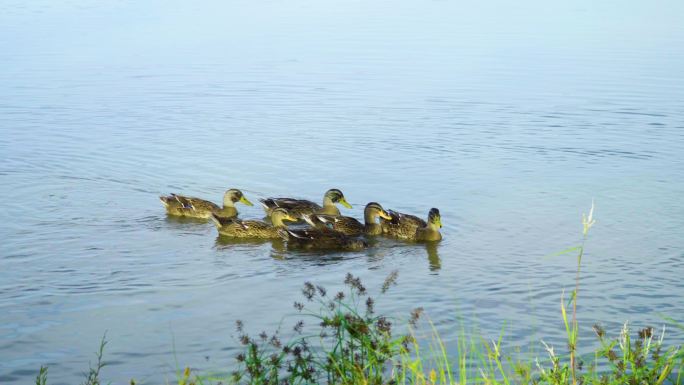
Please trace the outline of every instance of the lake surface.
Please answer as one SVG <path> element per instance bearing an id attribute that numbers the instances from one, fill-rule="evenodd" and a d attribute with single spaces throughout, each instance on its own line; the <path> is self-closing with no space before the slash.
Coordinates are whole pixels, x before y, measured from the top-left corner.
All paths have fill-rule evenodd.
<path id="1" fill-rule="evenodd" d="M 559 306 L 561 291 L 573 288 L 575 260 L 572 256 L 544 257 L 580 242 L 581 216 L 595 200 L 597 222 L 588 239 L 580 295 L 583 352 L 593 347 L 590 327 L 599 320 L 615 335 L 626 319 L 636 326 L 663 326 L 663 314 L 684 321 L 684 26 L 682 1 L 549 3 L 544 1 L 503 2 L 417 1 L 245 1 L 180 2 L 10 1 L 0 3 L 0 182 L 4 206 L 0 213 L 0 383 L 31 383 L 41 364 L 48 364 L 51 384 L 79 383 L 105 330 L 109 341 L 103 378 L 122 384 L 132 377 L 149 384 L 172 378 L 177 363 L 205 370 L 228 370 L 238 349 L 233 322 L 242 318 L 250 331 L 273 330 L 292 307 L 305 280 L 338 290 L 347 271 L 359 276 L 373 292 L 391 271 L 399 270 L 399 284 L 378 302 L 381 310 L 399 317 L 422 305 L 449 345 L 459 335 L 459 318 L 477 327 L 485 338 L 496 337 L 505 324 L 505 347 L 536 346 L 541 338 L 563 350 L 563 330 Z M 319 201 L 327 188 L 340 188 L 355 208 L 342 212 L 360 217 L 367 201 L 422 216 L 435 206 L 442 212 L 444 240 L 434 249 L 387 240 L 364 252 L 315 255 L 280 251 L 269 243 L 219 243 L 213 225 L 167 218 L 157 196 L 173 191 L 218 200 L 231 186 L 242 189 L 250 200 L 272 196 L 296 196 Z M 239 208 L 242 218 L 261 218 L 259 206 Z M 683 343 L 684 333 L 670 326 L 668 342 Z"/>

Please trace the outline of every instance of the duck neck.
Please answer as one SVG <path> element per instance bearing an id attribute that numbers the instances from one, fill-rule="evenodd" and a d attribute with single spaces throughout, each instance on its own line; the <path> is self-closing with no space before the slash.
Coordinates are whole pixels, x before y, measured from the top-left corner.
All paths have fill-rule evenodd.
<path id="1" fill-rule="evenodd" d="M 340 215 L 340 211 L 339 210 L 333 201 L 329 197 L 325 196 L 324 195 L 323 202 L 323 209 L 319 212 L 323 214 L 334 215 Z"/>
<path id="2" fill-rule="evenodd" d="M 417 232 L 421 233 L 418 238 L 418 239 L 426 241 L 438 241 L 442 239 L 441 234 L 437 225 L 432 223 L 428 223 L 426 227 L 425 226 L 421 232 L 420 230 Z"/>
<path id="3" fill-rule="evenodd" d="M 225 207 L 221 208 L 218 212 L 220 216 L 227 217 L 232 217 L 237 216 L 237 211 L 235 207 L 233 206 L 229 207 L 223 206 Z"/>
<path id="4" fill-rule="evenodd" d="M 439 226 L 433 223 L 428 223 L 427 225 L 427 229 L 432 232 L 439 232 Z"/>
<path id="5" fill-rule="evenodd" d="M 365 224 L 365 233 L 369 235 L 379 235 L 382 233 L 382 229 L 381 225 L 377 223 L 367 222 Z"/>
<path id="6" fill-rule="evenodd" d="M 375 212 L 370 210 L 366 210 L 366 212 L 364 212 L 364 220 L 366 225 L 377 224 L 377 222 L 378 214 Z"/>

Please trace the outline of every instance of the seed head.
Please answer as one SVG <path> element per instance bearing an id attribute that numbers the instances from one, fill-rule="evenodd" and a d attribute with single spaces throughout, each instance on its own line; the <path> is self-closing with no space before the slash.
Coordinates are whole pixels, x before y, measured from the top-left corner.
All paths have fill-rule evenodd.
<path id="1" fill-rule="evenodd" d="M 396 283 L 398 276 L 398 271 L 394 269 L 387 277 L 384 282 L 382 286 L 381 292 L 384 294 L 390 287 L 391 286 L 396 285 Z"/>
<path id="2" fill-rule="evenodd" d="M 300 333 L 302 332 L 304 324 L 304 322 L 300 320 L 300 321 L 297 322 L 293 329 L 295 332 Z"/>
<path id="3" fill-rule="evenodd" d="M 303 289 L 302 290 L 303 294 L 307 300 L 311 301 L 315 295 L 316 294 L 315 287 L 311 282 L 306 282 Z"/>
<path id="4" fill-rule="evenodd" d="M 596 222 L 593 218 L 594 206 L 594 202 L 592 199 L 592 203 L 591 208 L 588 215 L 584 214 L 582 214 L 583 234 L 585 237 L 590 229 Z"/>
<path id="5" fill-rule="evenodd" d="M 366 305 L 367 313 L 369 314 L 373 314 L 374 310 L 374 300 L 370 297 L 368 297 L 366 301 Z"/>
<path id="6" fill-rule="evenodd" d="M 319 285 L 317 285 L 316 288 L 317 289 L 319 294 L 321 297 L 325 297 L 327 293 L 327 290 L 323 287 Z"/>
<path id="7" fill-rule="evenodd" d="M 424 310 L 422 307 L 417 307 L 419 308 L 415 308 L 411 313 L 411 316 L 409 322 L 411 326 L 416 327 L 418 321 Z"/>

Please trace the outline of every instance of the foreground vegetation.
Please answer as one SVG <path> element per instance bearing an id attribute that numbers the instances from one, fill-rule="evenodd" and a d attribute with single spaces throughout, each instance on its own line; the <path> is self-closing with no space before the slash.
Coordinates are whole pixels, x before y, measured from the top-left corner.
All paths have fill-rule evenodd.
<path id="1" fill-rule="evenodd" d="M 677 347 L 664 345 L 664 334 L 647 327 L 633 332 L 627 324 L 612 337 L 599 325 L 593 326 L 597 339 L 593 355 L 581 357 L 577 355 L 577 323 L 566 313 L 568 306 L 561 304 L 561 312 L 567 324 L 568 343 L 563 354 L 541 342 L 546 348 L 545 356 L 530 360 L 501 351 L 501 336 L 493 342 L 463 331 L 455 346 L 448 351 L 435 329 L 423 315 L 423 309 L 413 309 L 407 327 L 401 327 L 402 333 L 395 333 L 397 321 L 375 312 L 375 300 L 357 277 L 348 274 L 345 280 L 347 290 L 330 295 L 325 288 L 307 282 L 303 288 L 304 300 L 293 304 L 302 317 L 294 324 L 289 340 L 284 342 L 279 331 L 271 335 L 263 332 L 254 336 L 247 333 L 242 322 L 237 320 L 236 327 L 243 350 L 237 357 L 234 373 L 221 376 L 196 374 L 188 368 L 178 372 L 177 385 L 227 384 L 274 385 L 288 384 L 385 385 L 481 384 L 490 385 L 528 384 L 569 385 L 573 384 L 635 385 L 684 384 L 684 353 Z M 105 364 L 102 357 L 106 342 L 103 338 L 95 364 L 86 374 L 83 385 L 100 385 L 99 372 Z M 386 292 L 396 281 L 397 276 L 394 272 L 384 282 L 379 294 Z M 47 368 L 42 368 L 36 379 L 36 385 L 47 385 Z M 429 330 L 421 332 L 423 325 Z"/>
<path id="2" fill-rule="evenodd" d="M 433 325 L 424 317 L 422 308 L 412 310 L 407 325 L 375 312 L 376 302 L 358 277 L 348 274 L 345 279 L 346 290 L 331 294 L 323 287 L 306 282 L 302 290 L 303 300 L 293 304 L 300 316 L 285 342 L 280 330 L 270 335 L 264 332 L 254 336 L 247 333 L 243 322 L 237 320 L 236 327 L 243 350 L 236 358 L 235 370 L 229 375 L 218 376 L 195 374 L 188 368 L 178 373 L 177 383 L 181 385 L 222 384 L 277 385 L 283 384 L 386 385 L 437 385 L 467 384 L 502 385 L 519 384 L 542 385 L 639 385 L 684 384 L 684 352 L 678 346 L 667 346 L 664 341 L 664 330 L 658 334 L 651 326 L 633 331 L 627 323 L 611 336 L 599 325 L 593 325 L 596 338 L 592 355 L 578 355 L 578 338 L 577 303 L 579 295 L 581 265 L 587 235 L 594 223 L 592 210 L 583 219 L 582 243 L 561 253 L 578 253 L 575 287 L 566 303 L 561 296 L 560 314 L 564 322 L 567 341 L 561 354 L 541 341 L 546 350 L 543 357 L 528 359 L 526 355 L 501 351 L 502 336 L 492 342 L 463 329 L 455 345 L 447 349 Z M 102 357 L 106 342 L 103 338 L 97 357 L 97 363 L 86 375 L 84 385 L 100 385 L 99 373 L 104 364 Z M 396 272 L 389 275 L 380 289 L 380 297 L 396 284 L 398 276 Z M 36 379 L 36 385 L 47 385 L 47 368 L 42 368 Z M 420 332 L 419 323 L 430 330 Z"/>

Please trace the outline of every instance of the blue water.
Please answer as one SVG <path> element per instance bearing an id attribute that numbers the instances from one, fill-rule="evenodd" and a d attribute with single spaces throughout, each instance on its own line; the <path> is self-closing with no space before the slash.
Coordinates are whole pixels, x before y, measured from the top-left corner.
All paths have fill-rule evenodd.
<path id="1" fill-rule="evenodd" d="M 123 384 L 132 377 L 151 384 L 172 378 L 177 364 L 207 371 L 228 370 L 238 349 L 232 322 L 242 318 L 250 331 L 274 330 L 307 279 L 336 290 L 348 271 L 362 277 L 372 292 L 392 270 L 399 270 L 399 284 L 378 302 L 381 311 L 401 316 L 422 305 L 450 347 L 459 333 L 459 318 L 478 327 L 485 338 L 495 338 L 505 324 L 504 347 L 525 346 L 540 350 L 539 339 L 564 349 L 560 294 L 573 289 L 575 260 L 572 256 L 544 257 L 580 242 L 581 216 L 595 200 L 597 222 L 590 234 L 582 274 L 579 314 L 584 352 L 593 346 L 590 328 L 598 320 L 616 335 L 624 320 L 638 326 L 662 327 L 665 314 L 681 321 L 684 308 L 684 155 L 684 3 L 677 1 L 480 2 L 442 1 L 211 1 L 200 4 L 172 1 L 6 1 L 0 4 L 0 183 L 4 205 L 0 213 L 0 383 L 31 383 L 41 364 L 48 364 L 51 384 L 79 383 L 105 330 L 109 339 L 102 378 Z M 441 209 L 444 239 L 436 249 L 386 240 L 365 252 L 312 255 L 281 251 L 268 244 L 222 244 L 212 225 L 168 219 L 156 196 L 175 191 L 219 201 L 225 188 L 241 188 L 249 199 L 287 195 L 319 200 L 327 188 L 340 187 L 355 208 L 343 212 L 360 217 L 367 201 L 424 217 L 432 206 Z M 682 343 L 684 333 L 668 326 L 666 341 Z M 260 207 L 239 207 L 242 217 L 262 217 Z"/>

